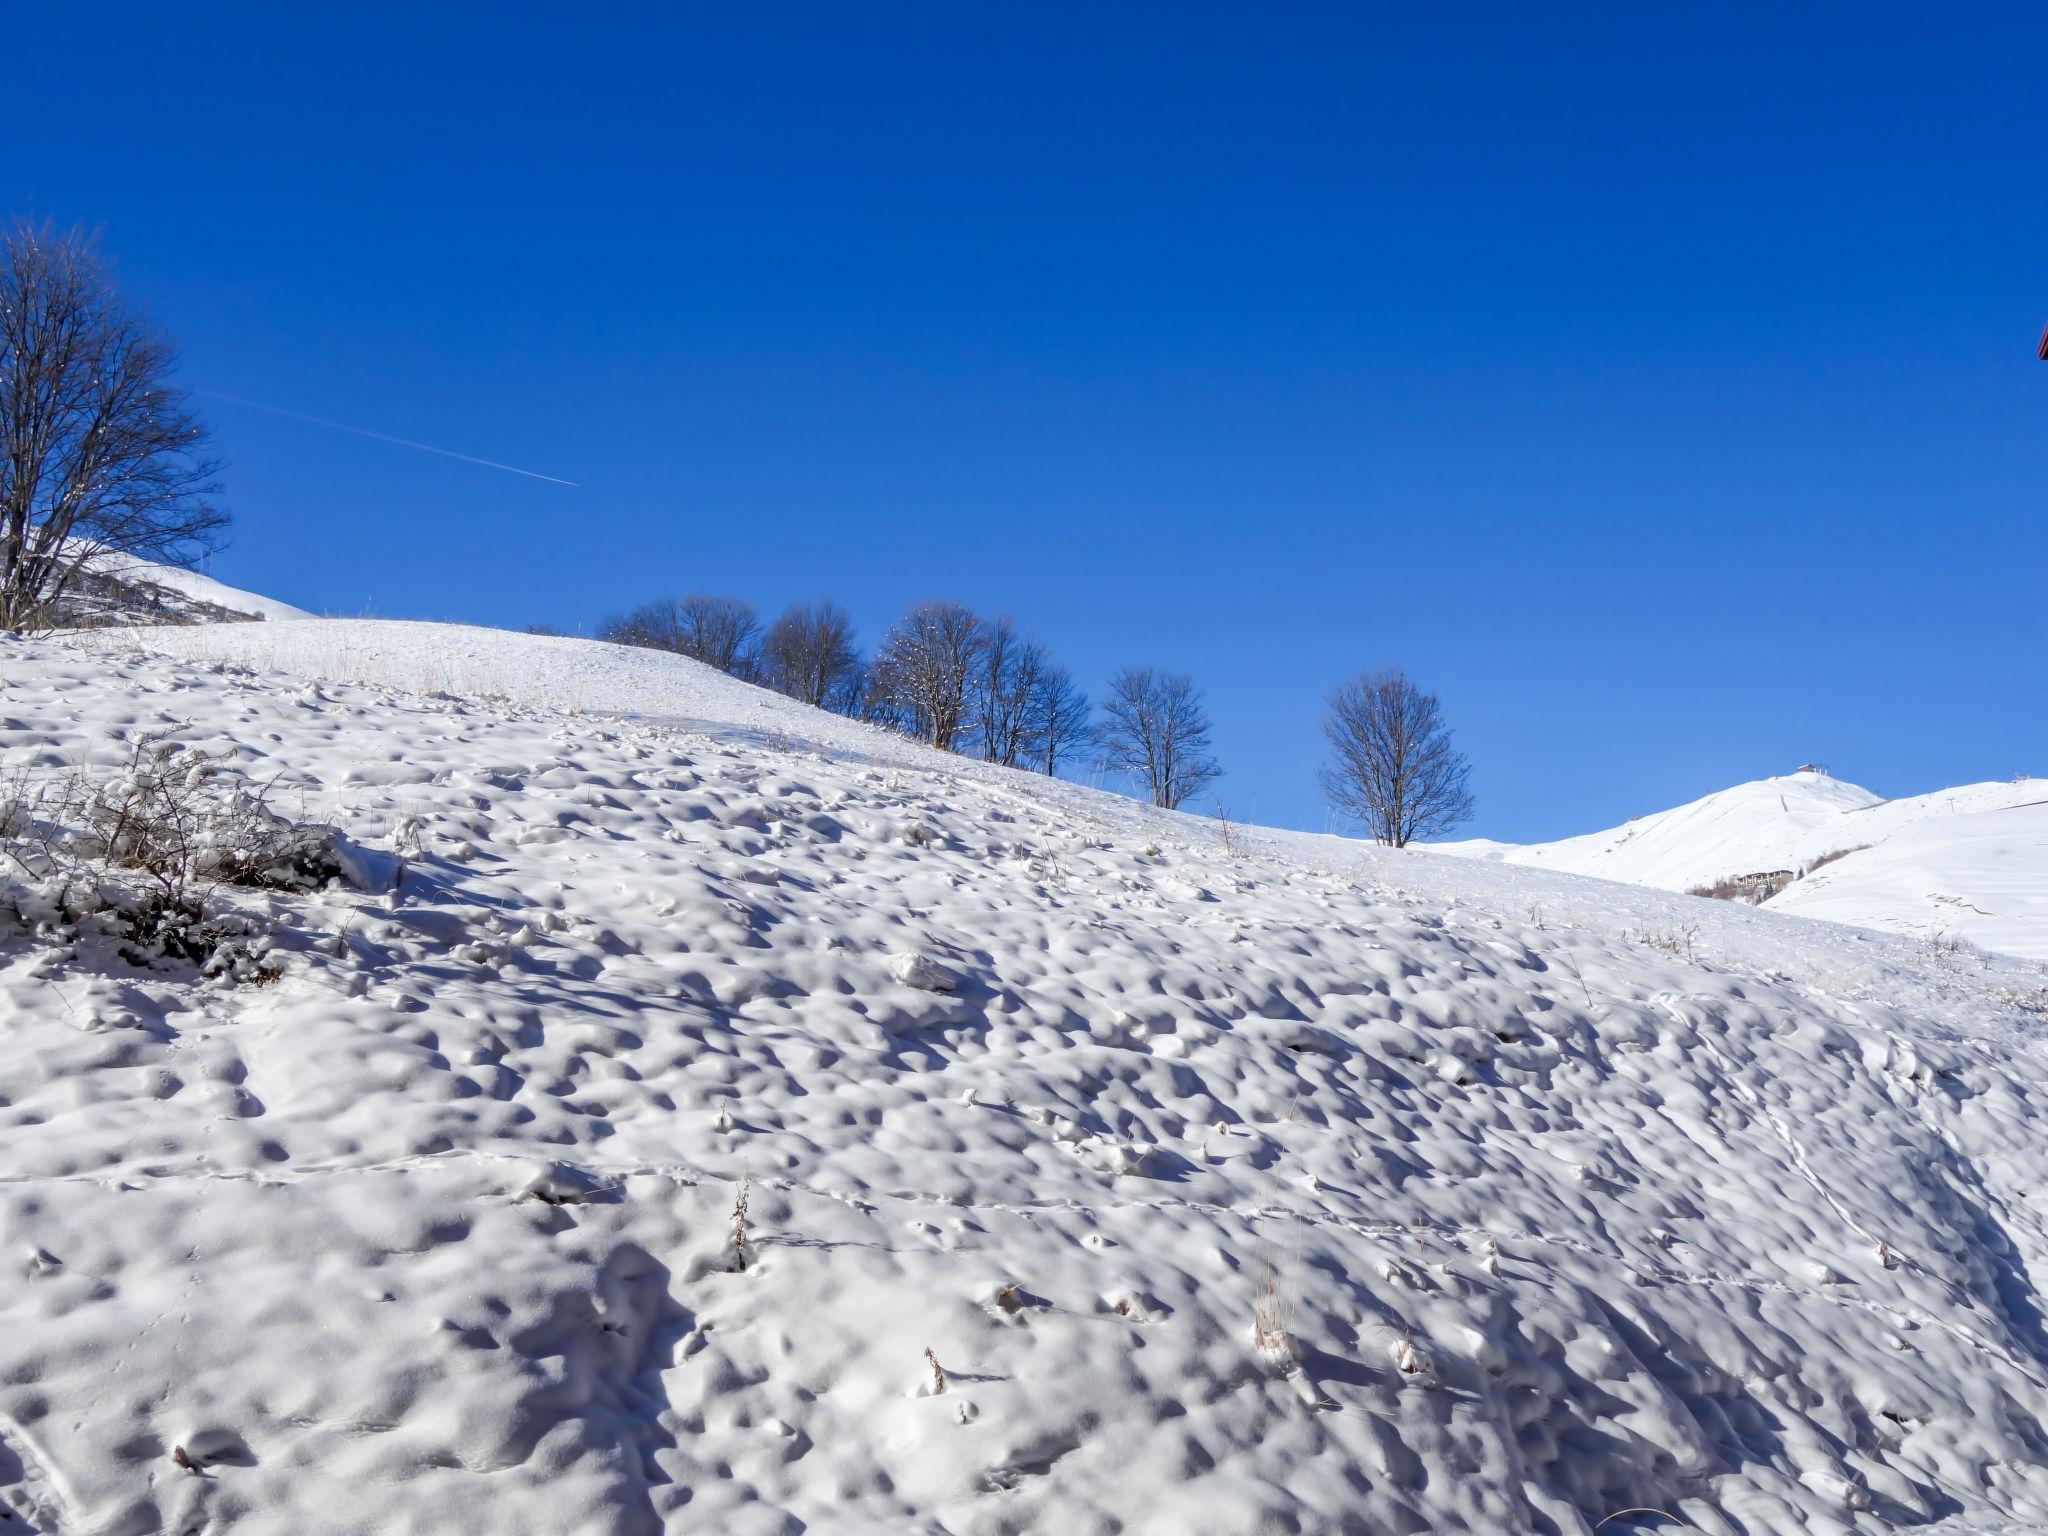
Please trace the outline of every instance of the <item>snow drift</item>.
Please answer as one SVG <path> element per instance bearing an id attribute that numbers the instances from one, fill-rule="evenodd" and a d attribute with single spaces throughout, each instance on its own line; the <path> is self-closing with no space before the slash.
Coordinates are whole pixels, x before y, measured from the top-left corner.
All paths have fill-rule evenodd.
<path id="1" fill-rule="evenodd" d="M 1652 1505 L 1712 1534 L 2031 1530 L 2048 1518 L 2048 1333 L 2041 1322 L 2042 968 L 1768 912 L 1538 871 L 1211 824 L 917 749 L 651 652 L 424 625 L 330 621 L 6 643 L 0 769 L 113 771 L 137 734 L 167 732 L 268 787 L 268 803 L 390 856 L 382 888 L 226 893 L 273 934 L 274 985 L 202 984 L 190 970 L 139 968 L 62 931 L 1 936 L 0 1499 L 38 1533 L 569 1532 L 1583 1532 L 1670 1528 Z"/>

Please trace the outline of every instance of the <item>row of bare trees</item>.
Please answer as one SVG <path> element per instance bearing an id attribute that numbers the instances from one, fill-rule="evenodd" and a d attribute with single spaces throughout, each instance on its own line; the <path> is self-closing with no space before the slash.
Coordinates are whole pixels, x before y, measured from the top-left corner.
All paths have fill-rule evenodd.
<path id="1" fill-rule="evenodd" d="M 1066 668 L 1009 616 L 984 617 L 957 601 L 915 603 L 890 627 L 871 659 L 863 656 L 849 615 L 833 601 L 795 602 L 765 628 L 751 605 L 731 597 L 697 594 L 649 603 L 601 623 L 598 639 L 679 653 L 805 703 L 890 727 L 943 750 L 966 752 L 988 761 L 1057 775 L 1092 741 L 1088 701 Z"/>
<path id="2" fill-rule="evenodd" d="M 989 762 L 1055 774 L 1084 750 L 1090 739 L 1089 704 L 1067 669 L 1008 615 L 984 618 L 962 603 L 942 600 L 913 604 L 889 629 L 876 653 L 864 694 L 863 715 L 942 749 L 966 752 Z"/>
<path id="3" fill-rule="evenodd" d="M 1219 775 L 1200 693 L 1188 676 L 1148 667 L 1126 668 L 1112 676 L 1099 721 L 1069 671 L 1009 615 L 985 616 L 954 600 L 913 603 L 890 627 L 871 658 L 863 658 L 848 614 L 831 601 L 795 603 L 765 628 L 752 606 L 737 598 L 695 593 L 649 603 L 601 623 L 598 639 L 679 653 L 809 704 L 886 726 L 934 747 L 1051 775 L 1082 761 L 1135 780 L 1154 804 L 1175 809 Z"/>
<path id="4" fill-rule="evenodd" d="M 651 603 L 602 623 L 599 639 L 677 652 L 809 704 L 893 728 L 926 744 L 1052 775 L 1080 760 L 1131 779 L 1155 806 L 1176 810 L 1221 776 L 1201 691 L 1189 676 L 1149 666 L 1124 668 L 1110 677 L 1098 719 L 1067 669 L 1008 615 L 986 617 L 953 600 L 913 603 L 889 629 L 871 660 L 863 658 L 847 613 L 832 601 L 796 602 L 765 628 L 751 605 L 731 597 L 695 594 Z M 1450 830 L 1472 814 L 1468 763 L 1454 747 L 1436 698 L 1396 670 L 1360 674 L 1330 694 L 1322 729 L 1331 755 L 1319 774 L 1327 803 L 1393 847 Z"/>
<path id="5" fill-rule="evenodd" d="M 229 520 L 214 501 L 217 475 L 207 431 L 174 381 L 175 348 L 117 288 L 88 234 L 18 221 L 0 231 L 0 630 L 58 623 L 68 598 L 92 584 L 99 569 L 124 557 L 188 564 L 217 544 Z M 794 603 L 765 628 L 751 605 L 730 597 L 701 594 L 656 601 L 604 621 L 599 638 L 679 653 L 813 705 L 889 725 L 933 746 L 1053 775 L 1091 749 L 1098 769 L 1131 776 L 1158 807 L 1177 808 L 1220 776 L 1200 691 L 1188 676 L 1148 667 L 1125 668 L 1111 677 L 1098 721 L 1069 672 L 1006 614 L 987 618 L 952 600 L 916 603 L 890 628 L 871 660 L 862 658 L 849 615 L 832 601 Z M 1451 829 L 1471 814 L 1468 765 L 1452 744 L 1436 698 L 1396 671 L 1361 674 L 1330 695 L 1323 730 L 1332 752 L 1321 776 L 1328 803 L 1394 846 Z"/>

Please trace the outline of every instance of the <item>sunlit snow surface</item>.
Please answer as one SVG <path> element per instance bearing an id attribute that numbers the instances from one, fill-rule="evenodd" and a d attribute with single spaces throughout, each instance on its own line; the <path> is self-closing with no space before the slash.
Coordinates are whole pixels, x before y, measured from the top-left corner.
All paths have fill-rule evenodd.
<path id="1" fill-rule="evenodd" d="M 1684 891 L 1739 877 L 1777 871 L 1812 874 L 1793 881 L 1766 903 L 1771 908 L 1928 938 L 1954 940 L 2048 962 L 2048 782 L 2026 778 L 1968 785 L 1890 801 L 1822 773 L 1802 772 L 1731 787 L 1680 807 L 1636 818 L 1620 827 L 1548 843 L 1519 845 L 1482 840 L 1437 844 L 1436 851 Z"/>
<path id="2" fill-rule="evenodd" d="M 0 947 L 0 1497 L 37 1533 L 1202 1532 L 1585 1532 L 1614 1511 L 1656 1505 L 1708 1533 L 2040 1530 L 2048 1514 L 2048 1331 L 2041 1310 L 2041 965 L 1600 881 L 1151 814 L 1125 800 L 929 753 L 661 656 L 573 641 L 401 623 L 309 621 L 1 645 L 0 770 L 115 763 L 143 730 L 230 752 L 282 809 L 407 856 L 394 890 L 240 899 L 288 924 L 280 983 L 227 989 L 7 936 Z M 732 1273 L 731 1212 L 750 1180 L 748 1265 Z M 1288 1343 L 1260 1349 L 1254 1310 L 1271 1290 Z"/>

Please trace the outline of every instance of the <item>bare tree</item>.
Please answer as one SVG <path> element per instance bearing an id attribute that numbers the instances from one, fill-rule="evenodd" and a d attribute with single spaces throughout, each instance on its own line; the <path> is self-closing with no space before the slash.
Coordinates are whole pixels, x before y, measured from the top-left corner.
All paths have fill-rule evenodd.
<path id="1" fill-rule="evenodd" d="M 844 698 L 860 667 L 851 618 L 830 600 L 791 604 L 769 628 L 761 645 L 761 670 L 767 684 L 798 701 L 825 708 Z"/>
<path id="2" fill-rule="evenodd" d="M 1320 775 L 1326 799 L 1341 812 L 1362 820 L 1376 840 L 1400 848 L 1413 839 L 1448 831 L 1471 816 L 1473 805 L 1467 760 L 1452 746 L 1451 733 L 1442 720 L 1438 701 L 1396 669 L 1365 673 L 1341 685 L 1330 696 L 1323 731 L 1334 755 Z"/>
<path id="3" fill-rule="evenodd" d="M 607 616 L 597 625 L 596 636 L 599 640 L 623 645 L 682 653 L 683 632 L 679 603 L 673 598 L 650 601 L 629 612 Z"/>
<path id="4" fill-rule="evenodd" d="M 1050 663 L 1035 681 L 1029 701 L 1029 732 L 1034 766 L 1049 776 L 1057 774 L 1060 764 L 1084 749 L 1092 738 L 1088 702 L 1065 667 Z"/>
<path id="5" fill-rule="evenodd" d="M 1002 614 L 984 625 L 984 639 L 973 685 L 972 723 L 984 760 L 1011 766 L 1036 756 L 1034 702 L 1052 665 L 1048 653 L 1038 641 L 1021 636 L 1012 618 Z"/>
<path id="6" fill-rule="evenodd" d="M 681 653 L 733 675 L 748 676 L 754 671 L 760 623 L 754 607 L 740 599 L 694 593 L 681 601 L 684 640 Z"/>
<path id="7" fill-rule="evenodd" d="M 1220 776 L 1221 769 L 1209 751 L 1209 724 L 1198 690 L 1188 676 L 1142 667 L 1122 669 L 1111 678 L 1102 721 L 1095 734 L 1099 765 L 1108 770 L 1132 773 L 1143 781 L 1155 806 L 1176 809 L 1191 795 Z"/>
<path id="8" fill-rule="evenodd" d="M 913 726 L 909 716 L 899 705 L 895 690 L 892 670 L 886 653 L 878 653 L 873 662 L 862 669 L 855 705 L 848 712 L 853 718 L 905 734 L 913 733 Z"/>
<path id="9" fill-rule="evenodd" d="M 123 300 L 89 235 L 17 221 L 0 234 L 0 629 L 51 623 L 69 591 L 117 556 L 191 565 L 219 543 L 229 518 L 213 501 L 219 466 L 208 454 L 209 434 L 172 380 L 176 351 L 139 310 Z"/>
<path id="10" fill-rule="evenodd" d="M 753 607 L 740 599 L 693 593 L 681 599 L 667 598 L 650 602 L 626 614 L 609 617 L 599 627 L 597 638 L 615 643 L 675 652 L 737 676 L 752 676 L 756 662 L 755 642 L 761 625 Z"/>
<path id="11" fill-rule="evenodd" d="M 876 655 L 868 685 L 870 718 L 883 717 L 923 742 L 952 751 L 968 720 L 970 687 L 985 648 L 984 625 L 971 609 L 954 601 L 930 601 L 913 605 L 891 628 Z"/>

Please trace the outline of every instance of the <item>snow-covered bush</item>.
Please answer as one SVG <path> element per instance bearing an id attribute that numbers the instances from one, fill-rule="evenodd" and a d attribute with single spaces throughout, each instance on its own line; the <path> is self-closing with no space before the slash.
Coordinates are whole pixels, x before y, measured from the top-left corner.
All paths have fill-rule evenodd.
<path id="1" fill-rule="evenodd" d="M 259 920 L 224 908 L 216 895 L 225 886 L 300 892 L 316 890 L 351 873 L 343 844 L 331 829 L 297 826 L 268 807 L 266 786 L 257 786 L 201 750 L 154 735 L 140 738 L 119 770 L 96 775 L 86 770 L 43 781 L 22 773 L 0 789 L 0 907 L 30 932 L 60 939 L 107 937 L 137 964 L 166 958 L 198 964 L 207 974 L 261 980 L 272 974 L 261 958 L 268 946 Z"/>

